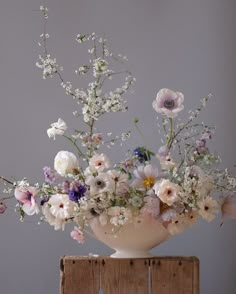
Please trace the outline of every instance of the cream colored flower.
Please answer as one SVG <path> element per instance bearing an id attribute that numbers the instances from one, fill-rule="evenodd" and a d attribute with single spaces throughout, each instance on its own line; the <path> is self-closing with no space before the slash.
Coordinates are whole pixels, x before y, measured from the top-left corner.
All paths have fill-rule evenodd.
<path id="1" fill-rule="evenodd" d="M 178 199 L 178 195 L 181 190 L 181 187 L 178 185 L 174 183 L 173 183 L 166 179 L 162 179 L 161 181 L 157 182 L 153 188 L 155 193 L 163 203 L 165 203 L 170 206 L 174 204 Z"/>
<path id="2" fill-rule="evenodd" d="M 58 152 L 54 160 L 54 169 L 62 176 L 64 176 L 71 173 L 71 175 L 74 171 L 75 170 L 79 168 L 79 163 L 76 157 L 73 153 L 66 151 L 61 151 L 59 152 Z"/>
<path id="3" fill-rule="evenodd" d="M 210 222 L 215 218 L 215 214 L 218 212 L 218 205 L 217 201 L 213 199 L 209 196 L 208 196 L 202 200 L 199 203 L 198 201 L 199 210 L 198 212 L 201 217 L 205 220 L 209 222 Z"/>

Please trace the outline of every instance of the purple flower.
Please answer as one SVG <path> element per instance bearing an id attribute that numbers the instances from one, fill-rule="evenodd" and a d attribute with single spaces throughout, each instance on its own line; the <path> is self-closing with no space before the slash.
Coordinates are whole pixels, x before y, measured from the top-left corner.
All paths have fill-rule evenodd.
<path id="1" fill-rule="evenodd" d="M 45 166 L 43 169 L 45 180 L 47 182 L 51 184 L 52 184 L 59 178 L 59 174 L 58 174 L 49 167 Z"/>
<path id="2" fill-rule="evenodd" d="M 3 214 L 7 208 L 7 207 L 4 202 L 0 202 L 0 213 Z"/>
<path id="3" fill-rule="evenodd" d="M 157 94 L 156 100 L 154 100 L 152 105 L 155 110 L 156 111 L 165 115 L 168 117 L 172 118 L 176 116 L 177 116 L 178 112 L 179 112 L 184 109 L 183 103 L 184 99 L 184 95 L 183 94 L 179 92 L 175 92 L 169 89 L 164 88 L 160 90 Z"/>
<path id="4" fill-rule="evenodd" d="M 76 184 L 78 185 L 72 185 L 72 188 L 70 189 L 68 195 L 69 193 L 69 199 L 74 202 L 78 202 L 79 199 L 85 196 L 85 194 L 87 190 L 87 188 L 79 183 Z"/>

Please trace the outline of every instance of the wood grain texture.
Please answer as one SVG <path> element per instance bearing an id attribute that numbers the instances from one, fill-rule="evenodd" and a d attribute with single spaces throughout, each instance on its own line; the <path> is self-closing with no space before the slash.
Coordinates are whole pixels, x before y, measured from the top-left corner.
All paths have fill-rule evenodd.
<path id="1" fill-rule="evenodd" d="M 195 257 L 158 257 L 143 259 L 116 259 L 108 257 L 78 257 L 68 256 L 61 259 L 61 273 L 60 294 L 98 294 L 101 287 L 103 294 L 199 294 L 199 260 Z"/>
<path id="2" fill-rule="evenodd" d="M 63 278 L 63 282 L 61 286 L 61 294 L 94 294 L 99 292 L 100 265 L 99 260 L 93 259 L 86 257 L 75 258 L 71 257 L 63 257 L 63 267 L 64 267 L 63 271 L 64 273 Z"/>
<path id="3" fill-rule="evenodd" d="M 166 257 L 164 258 L 156 258 L 151 261 L 151 266 L 150 270 L 151 274 L 151 294 L 199 294 L 198 284 L 200 283 L 196 280 L 197 276 L 194 275 L 194 270 L 195 266 L 198 262 L 196 258 L 192 257 L 188 258 L 178 257 Z"/>
<path id="4" fill-rule="evenodd" d="M 128 294 L 132 293 L 141 294 L 148 294 L 149 269 L 149 264 L 148 260 L 142 259 L 103 259 L 101 264 L 101 287 L 103 291 L 103 294 Z"/>

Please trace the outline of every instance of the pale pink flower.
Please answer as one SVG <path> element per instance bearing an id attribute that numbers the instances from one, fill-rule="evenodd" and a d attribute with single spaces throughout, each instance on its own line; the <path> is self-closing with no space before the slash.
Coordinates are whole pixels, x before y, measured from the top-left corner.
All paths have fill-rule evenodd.
<path id="1" fill-rule="evenodd" d="M 169 170 L 173 169 L 176 165 L 176 164 L 170 156 L 169 155 L 167 156 L 157 156 L 158 160 L 159 159 L 162 170 Z"/>
<path id="2" fill-rule="evenodd" d="M 155 193 L 163 203 L 165 203 L 170 206 L 174 204 L 178 199 L 178 195 L 181 189 L 182 188 L 178 185 L 174 183 L 173 183 L 166 179 L 163 179 L 161 180 L 155 184 L 154 188 L 153 188 Z"/>
<path id="3" fill-rule="evenodd" d="M 165 115 L 168 117 L 172 118 L 176 116 L 177 116 L 178 112 L 179 112 L 184 109 L 183 103 L 184 99 L 184 95 L 183 94 L 179 92 L 175 92 L 169 89 L 164 88 L 160 90 L 157 94 L 156 100 L 154 100 L 152 105 L 155 110 L 156 111 Z"/>
<path id="4" fill-rule="evenodd" d="M 107 173 L 112 180 L 114 181 L 115 191 L 116 194 L 123 194 L 127 192 L 129 188 L 129 178 L 128 174 L 124 173 L 119 172 L 121 171 L 113 170 L 109 170 Z"/>
<path id="5" fill-rule="evenodd" d="M 101 144 L 101 143 L 103 140 L 102 134 L 100 133 L 96 133 L 92 135 L 92 139 L 93 143 L 95 143 L 97 145 Z"/>
<path id="6" fill-rule="evenodd" d="M 4 202 L 0 202 L 0 214 L 3 214 L 7 208 L 6 204 Z"/>
<path id="7" fill-rule="evenodd" d="M 226 215 L 232 218 L 236 218 L 236 197 L 234 196 L 227 196 L 223 198 L 221 202 L 221 208 L 222 216 L 224 217 Z"/>
<path id="8" fill-rule="evenodd" d="M 144 190 L 148 190 L 152 188 L 156 182 L 158 178 L 159 174 L 158 169 L 153 167 L 151 164 L 149 164 L 145 166 L 138 166 L 138 167 L 133 173 L 136 179 L 132 182 L 132 186 L 137 189 Z"/>
<path id="9" fill-rule="evenodd" d="M 105 169 L 110 167 L 110 161 L 108 157 L 104 154 L 103 153 L 101 154 L 96 154 L 91 158 L 89 162 L 89 166 L 93 169 L 94 169 L 99 172 L 103 171 Z"/>
<path id="10" fill-rule="evenodd" d="M 84 243 L 85 241 L 85 237 L 83 233 L 79 228 L 75 226 L 74 228 L 75 229 L 71 231 L 71 237 L 79 243 Z"/>
<path id="11" fill-rule="evenodd" d="M 16 199 L 23 204 L 22 207 L 23 211 L 28 215 L 38 214 L 39 213 L 39 209 L 38 205 L 35 200 L 35 195 L 37 194 L 37 190 L 35 187 L 27 186 L 19 186 L 15 188 L 14 194 Z"/>
<path id="12" fill-rule="evenodd" d="M 142 216 L 146 218 L 146 217 L 157 218 L 159 216 L 160 212 L 160 202 L 159 198 L 150 196 L 146 196 L 144 199 L 144 201 L 145 203 L 140 212 Z"/>
<path id="13" fill-rule="evenodd" d="M 201 217 L 205 220 L 209 222 L 211 222 L 215 217 L 215 215 L 218 211 L 218 205 L 217 201 L 213 199 L 209 196 L 208 196 L 202 200 L 198 202 L 199 210 L 198 212 Z"/>
<path id="14" fill-rule="evenodd" d="M 181 233 L 184 232 L 187 227 L 188 227 L 186 222 L 185 217 L 183 214 L 178 214 L 175 218 L 171 220 L 167 227 L 168 232 L 172 235 L 176 235 Z"/>

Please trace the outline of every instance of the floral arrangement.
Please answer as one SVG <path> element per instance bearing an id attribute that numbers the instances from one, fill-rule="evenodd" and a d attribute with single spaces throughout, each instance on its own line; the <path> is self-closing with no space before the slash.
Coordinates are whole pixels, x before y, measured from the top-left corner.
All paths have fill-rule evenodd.
<path id="1" fill-rule="evenodd" d="M 26 178 L 13 181 L 0 177 L 4 184 L 3 193 L 8 194 L 0 200 L 0 213 L 4 213 L 7 208 L 7 201 L 11 198 L 16 198 L 16 210 L 20 215 L 20 220 L 24 221 L 25 215 L 41 215 L 41 220 L 46 222 L 57 230 L 63 229 L 68 222 L 76 225 L 70 235 L 81 244 L 85 239 L 85 234 L 89 233 L 88 226 L 91 219 L 97 218 L 102 226 L 110 223 L 117 229 L 131 222 L 138 224 L 145 220 L 160 222 L 168 231 L 172 235 L 183 232 L 186 228 L 191 227 L 200 217 L 209 222 L 213 220 L 218 211 L 236 218 L 236 178 L 227 171 L 216 168 L 221 158 L 209 151 L 208 143 L 214 133 L 214 128 L 198 122 L 199 113 L 204 109 L 211 95 L 202 99 L 199 107 L 194 111 L 189 111 L 188 121 L 182 121 L 179 117 L 180 112 L 184 110 L 184 94 L 164 88 L 160 90 L 152 104 L 154 110 L 158 113 L 160 123 L 158 127 L 163 144 L 152 151 L 146 146 L 140 146 L 131 151 L 127 151 L 127 157 L 122 161 L 113 165 L 107 154 L 99 150 L 105 146 L 109 148 L 116 144 L 121 144 L 130 137 L 130 132 L 125 132 L 118 136 L 98 132 L 96 126 L 99 119 L 108 113 L 122 112 L 127 111 L 125 96 L 131 89 L 136 80 L 129 71 L 123 69 L 126 57 L 122 55 L 116 55 L 111 52 L 107 44 L 107 40 L 94 34 L 78 35 L 75 40 L 80 44 L 90 46 L 88 50 L 90 57 L 89 62 L 80 66 L 75 72 L 78 77 L 87 76 L 92 78 L 86 89 L 80 88 L 73 88 L 72 83 L 63 81 L 62 68 L 57 63 L 56 59 L 51 57 L 47 49 L 47 42 L 49 35 L 46 31 L 46 24 L 48 17 L 48 8 L 41 6 L 40 9 L 43 14 L 45 23 L 45 30 L 41 36 L 42 41 L 38 44 L 44 51 L 36 65 L 42 72 L 43 78 L 57 77 L 66 94 L 72 97 L 80 110 L 73 111 L 73 115 L 84 123 L 85 130 L 76 129 L 73 133 L 69 133 L 67 123 L 60 118 L 50 126 L 47 132 L 49 138 L 54 139 L 61 136 L 70 142 L 75 151 L 59 151 L 55 157 L 53 169 L 47 166 L 43 168 L 45 179 L 43 184 L 30 184 Z M 114 89 L 109 89 L 109 82 L 114 85 L 114 80 L 124 76 L 124 84 Z M 139 119 L 135 118 L 133 122 L 140 133 Z M 112 69 L 116 64 L 120 69 L 116 71 Z"/>

